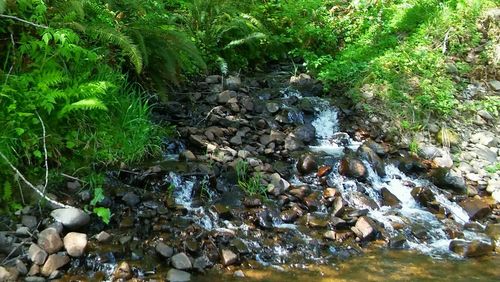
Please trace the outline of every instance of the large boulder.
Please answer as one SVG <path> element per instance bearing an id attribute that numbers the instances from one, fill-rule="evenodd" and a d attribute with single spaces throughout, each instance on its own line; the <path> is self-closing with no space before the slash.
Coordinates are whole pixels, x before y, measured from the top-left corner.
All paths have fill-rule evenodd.
<path id="1" fill-rule="evenodd" d="M 296 166 L 297 169 L 300 174 L 305 175 L 317 170 L 318 166 L 315 160 L 311 155 L 307 154 L 300 157 L 298 162 Z"/>
<path id="2" fill-rule="evenodd" d="M 358 149 L 358 155 L 363 159 L 367 160 L 372 166 L 375 170 L 379 176 L 384 177 L 386 174 L 384 161 L 379 157 L 377 153 L 368 146 L 364 144 Z"/>
<path id="3" fill-rule="evenodd" d="M 375 222 L 370 218 L 366 216 L 361 216 L 357 221 L 353 229 L 354 232 L 362 239 L 367 240 L 374 239 L 378 232 L 377 230 L 378 228 Z"/>
<path id="4" fill-rule="evenodd" d="M 368 174 L 367 168 L 365 166 L 363 162 L 359 159 L 353 157 L 345 156 L 341 161 L 339 169 L 339 173 L 342 175 L 360 180 L 364 180 L 367 178 Z"/>
<path id="5" fill-rule="evenodd" d="M 467 192 L 467 187 L 464 178 L 455 171 L 444 168 L 438 168 L 431 171 L 430 178 L 433 183 L 440 188 L 453 191 L 457 193 L 464 194 Z"/>
<path id="6" fill-rule="evenodd" d="M 294 136 L 305 144 L 308 144 L 315 140 L 316 131 L 315 127 L 310 124 L 306 124 L 298 127 L 294 130 Z"/>
<path id="7" fill-rule="evenodd" d="M 486 255 L 491 254 L 495 247 L 490 243 L 482 241 L 476 240 L 470 242 L 462 240 L 454 240 L 450 242 L 449 249 L 454 252 L 464 257 L 478 257 Z"/>
<path id="8" fill-rule="evenodd" d="M 481 219 L 485 217 L 490 213 L 491 209 L 489 205 L 487 203 L 480 199 L 476 198 L 468 198 L 458 204 L 467 212 L 471 220 L 476 220 Z"/>
<path id="9" fill-rule="evenodd" d="M 57 221 L 63 224 L 64 227 L 72 230 L 80 228 L 86 226 L 90 221 L 90 216 L 81 209 L 73 208 L 63 208 L 57 209 L 52 211 L 50 215 Z"/>
<path id="10" fill-rule="evenodd" d="M 38 246 L 39 246 L 49 254 L 52 254 L 57 252 L 63 247 L 63 243 L 56 229 L 52 228 L 48 228 L 39 233 L 38 238 Z"/>
<path id="11" fill-rule="evenodd" d="M 42 275 L 47 276 L 51 275 L 51 273 L 65 265 L 71 260 L 68 256 L 59 254 L 53 254 L 48 257 L 48 258 L 41 270 Z"/>
<path id="12" fill-rule="evenodd" d="M 63 240 L 64 244 L 64 246 L 68 254 L 73 257 L 78 257 L 82 256 L 84 252 L 88 242 L 87 239 L 87 235 L 83 233 L 71 232 L 65 236 Z"/>
<path id="13" fill-rule="evenodd" d="M 177 269 L 183 270 L 192 268 L 192 264 L 188 256 L 184 253 L 179 253 L 175 255 L 171 258 L 171 260 L 172 266 Z"/>

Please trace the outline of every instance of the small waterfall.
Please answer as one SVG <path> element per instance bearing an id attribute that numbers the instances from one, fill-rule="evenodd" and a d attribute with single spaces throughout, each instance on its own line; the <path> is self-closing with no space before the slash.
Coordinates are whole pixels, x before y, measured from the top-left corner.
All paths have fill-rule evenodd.
<path id="1" fill-rule="evenodd" d="M 351 139 L 347 133 L 339 132 L 338 109 L 334 107 L 327 101 L 318 97 L 309 97 L 303 99 L 310 99 L 315 106 L 316 117 L 312 123 L 316 130 L 316 137 L 318 145 L 310 146 L 310 150 L 318 152 L 324 152 L 331 155 L 338 156 L 342 155 L 345 147 L 355 150 L 363 143 L 357 142 Z"/>
<path id="2" fill-rule="evenodd" d="M 406 239 L 406 243 L 408 247 L 431 255 L 449 253 L 448 247 L 451 240 L 447 236 L 444 225 L 436 216 L 419 205 L 411 194 L 412 187 L 408 187 L 406 183 L 414 183 L 419 186 L 430 187 L 436 198 L 437 202 L 445 208 L 453 217 L 457 223 L 463 224 L 469 221 L 468 215 L 461 207 L 447 199 L 437 188 L 427 181 L 408 177 L 393 165 L 386 166 L 386 176 L 382 178 L 377 174 L 368 162 L 363 161 L 368 171 L 368 185 L 364 185 L 364 193 L 358 192 L 358 186 L 355 180 L 345 178 L 336 173 L 330 175 L 330 180 L 340 188 L 343 197 L 350 205 L 359 209 L 369 209 L 369 216 L 382 224 L 390 236 L 403 235 Z M 313 97 L 315 105 L 316 116 L 312 124 L 315 128 L 318 145 L 309 147 L 313 151 L 319 151 L 336 156 L 342 155 L 345 147 L 355 150 L 363 143 L 353 141 L 347 134 L 339 132 L 338 110 L 330 105 L 327 101 L 317 97 Z M 400 207 L 392 207 L 383 206 L 380 192 L 382 188 L 386 188 L 400 200 Z M 361 198 L 365 195 L 379 206 L 375 208 Z M 425 231 L 425 235 L 420 234 L 422 238 L 415 235 L 417 227 Z M 397 231 L 394 225 L 405 226 Z"/>

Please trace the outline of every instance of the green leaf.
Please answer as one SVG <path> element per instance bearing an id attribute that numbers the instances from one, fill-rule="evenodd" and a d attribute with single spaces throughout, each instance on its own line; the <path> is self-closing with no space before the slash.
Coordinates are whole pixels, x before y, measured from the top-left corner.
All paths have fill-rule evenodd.
<path id="1" fill-rule="evenodd" d="M 47 32 L 48 33 L 43 34 L 42 39 L 45 43 L 46 44 L 48 45 L 49 41 L 51 40 L 52 36 L 51 34 Z"/>
<path id="2" fill-rule="evenodd" d="M 66 143 L 66 147 L 69 149 L 73 149 L 76 145 L 76 143 L 72 141 L 67 141 Z"/>
<path id="3" fill-rule="evenodd" d="M 94 189 L 94 197 L 91 201 L 90 204 L 94 206 L 98 203 L 102 201 L 105 197 L 102 188 L 99 187 Z"/>
<path id="4" fill-rule="evenodd" d="M 15 128 L 15 130 L 18 136 L 20 136 L 26 131 L 22 128 Z"/>
<path id="5" fill-rule="evenodd" d="M 35 150 L 33 153 L 33 155 L 37 158 L 42 158 L 42 154 L 39 150 Z"/>
<path id="6" fill-rule="evenodd" d="M 97 216 L 101 218 L 104 223 L 109 224 L 111 215 L 111 212 L 109 208 L 99 207 L 95 207 L 93 210 L 93 211 Z"/>

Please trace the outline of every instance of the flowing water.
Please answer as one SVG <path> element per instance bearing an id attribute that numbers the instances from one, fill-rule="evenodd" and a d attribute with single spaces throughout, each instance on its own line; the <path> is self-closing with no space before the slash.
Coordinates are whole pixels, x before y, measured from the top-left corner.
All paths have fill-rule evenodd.
<path id="1" fill-rule="evenodd" d="M 329 208 L 323 204 L 315 211 L 292 224 L 283 222 L 279 215 L 280 210 L 271 202 L 266 210 L 257 215 L 257 228 L 247 220 L 242 203 L 234 200 L 242 196 L 229 191 L 218 197 L 214 191 L 205 188 L 209 200 L 198 201 L 195 189 L 201 181 L 203 188 L 208 179 L 198 176 L 188 176 L 172 171 L 165 175 L 163 182 L 171 184 L 176 205 L 183 207 L 183 212 L 177 217 L 197 226 L 206 232 L 233 238 L 231 244 L 249 257 L 241 266 L 249 280 L 268 281 L 362 281 L 489 281 L 500 280 L 499 257 L 493 256 L 477 259 L 463 259 L 449 251 L 450 238 L 446 231 L 450 224 L 462 228 L 469 220 L 467 213 L 455 203 L 449 200 L 446 194 L 426 180 L 407 176 L 392 164 L 385 165 L 385 176 L 379 176 L 369 163 L 365 162 L 368 172 L 367 182 L 362 183 L 338 174 L 338 161 L 347 150 L 357 150 L 362 144 L 351 139 L 348 134 L 339 131 L 338 110 L 326 100 L 316 97 L 303 97 L 300 92 L 287 88 L 281 90 L 284 99 L 307 99 L 315 106 L 312 119 L 300 111 L 288 110 L 288 118 L 292 123 L 303 124 L 309 120 L 316 130 L 316 142 L 308 149 L 333 164 L 333 171 L 327 176 L 330 186 L 337 187 L 349 206 L 366 212 L 368 216 L 382 224 L 385 237 L 391 239 L 404 237 L 397 249 L 379 248 L 375 242 L 370 249 L 360 249 L 357 242 L 325 243 L 323 236 L 325 229 L 311 228 L 306 222 L 329 217 Z M 440 218 L 416 202 L 411 193 L 414 186 L 430 187 L 440 205 L 446 209 L 447 219 Z M 211 269 L 206 275 L 194 275 L 193 281 L 241 281 L 232 276 L 233 270 L 226 273 Z M 295 186 L 308 183 L 313 193 L 322 193 L 323 189 L 315 177 L 293 175 L 288 181 Z M 215 212 L 213 206 L 221 202 L 231 210 L 240 212 L 241 217 L 228 219 Z M 384 187 L 400 200 L 399 206 L 393 207 L 384 206 L 380 194 Z M 155 269 L 155 275 L 164 274 L 167 269 L 157 269 L 157 259 L 148 258 L 137 262 L 141 269 Z M 99 265 L 94 267 L 105 273 L 104 277 L 110 277 L 116 259 L 112 254 L 106 263 L 95 260 Z M 480 232 L 465 230 L 463 240 L 490 240 Z M 176 158 L 173 150 L 165 154 L 169 159 Z M 363 198 L 367 197 L 375 204 L 368 204 Z M 147 275 L 143 273 L 143 278 L 156 277 Z"/>

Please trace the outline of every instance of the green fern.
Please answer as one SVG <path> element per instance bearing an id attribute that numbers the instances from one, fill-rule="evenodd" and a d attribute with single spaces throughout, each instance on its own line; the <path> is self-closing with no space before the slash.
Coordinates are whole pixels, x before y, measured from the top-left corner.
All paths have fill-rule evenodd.
<path id="1" fill-rule="evenodd" d="M 139 75 L 142 71 L 143 67 L 143 58 L 139 48 L 130 37 L 124 34 L 113 28 L 108 27 L 101 25 L 87 27 L 85 31 L 87 34 L 91 35 L 105 43 L 109 43 L 114 44 L 120 47 L 123 53 L 128 57 L 135 68 L 135 70 Z"/>
<path id="2" fill-rule="evenodd" d="M 65 116 L 69 113 L 76 110 L 87 110 L 85 111 L 94 110 L 102 110 L 107 111 L 108 109 L 106 105 L 100 100 L 96 98 L 86 98 L 88 99 L 83 99 L 73 103 L 64 106 L 58 114 L 59 118 L 61 118 Z"/>

